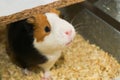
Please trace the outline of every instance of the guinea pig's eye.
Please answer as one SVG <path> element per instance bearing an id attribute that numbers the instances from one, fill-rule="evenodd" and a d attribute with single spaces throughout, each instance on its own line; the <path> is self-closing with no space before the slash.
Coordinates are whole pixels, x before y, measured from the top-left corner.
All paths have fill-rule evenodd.
<path id="1" fill-rule="evenodd" d="M 50 27 L 46 26 L 44 30 L 46 31 L 44 32 L 50 32 Z"/>

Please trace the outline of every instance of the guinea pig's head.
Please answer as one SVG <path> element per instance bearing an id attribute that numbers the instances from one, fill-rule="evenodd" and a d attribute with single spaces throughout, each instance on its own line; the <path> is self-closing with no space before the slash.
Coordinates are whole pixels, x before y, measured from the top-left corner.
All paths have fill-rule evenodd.
<path id="1" fill-rule="evenodd" d="M 60 18 L 59 16 L 60 12 L 56 10 L 53 9 L 53 10 L 47 13 L 43 14 L 39 14 L 32 17 L 28 19 L 28 23 L 29 22 L 34 24 L 34 43 L 33 43 L 35 48 L 36 48 L 42 52 L 45 52 L 46 50 L 49 51 L 61 50 L 62 49 L 70 43 L 72 43 L 70 42 L 74 39 L 75 35 L 75 30 L 73 26 L 68 22 L 65 20 Z"/>

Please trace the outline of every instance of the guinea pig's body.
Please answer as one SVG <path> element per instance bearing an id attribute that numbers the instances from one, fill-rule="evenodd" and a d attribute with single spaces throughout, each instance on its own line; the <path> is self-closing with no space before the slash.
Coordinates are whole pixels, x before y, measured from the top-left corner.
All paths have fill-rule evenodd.
<path id="1" fill-rule="evenodd" d="M 14 59 L 21 67 L 26 68 L 33 66 L 39 65 L 43 68 L 45 72 L 48 72 L 50 69 L 58 59 L 60 57 L 62 49 L 70 43 L 73 39 L 75 35 L 75 30 L 73 26 L 71 24 L 64 20 L 60 18 L 59 17 L 58 15 L 53 12 L 49 12 L 49 13 L 42 14 L 38 14 L 30 18 L 23 20 L 12 23 L 8 25 L 8 41 L 9 49 L 13 52 L 11 53 L 8 52 L 8 55 L 13 57 Z"/>

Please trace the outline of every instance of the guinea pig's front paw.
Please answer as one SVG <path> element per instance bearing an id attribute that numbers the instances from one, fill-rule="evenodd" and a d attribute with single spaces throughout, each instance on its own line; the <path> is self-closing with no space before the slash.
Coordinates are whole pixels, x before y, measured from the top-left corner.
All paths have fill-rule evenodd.
<path id="1" fill-rule="evenodd" d="M 23 74 L 26 75 L 31 75 L 33 73 L 26 68 L 22 70 Z"/>
<path id="2" fill-rule="evenodd" d="M 44 73 L 44 75 L 41 80 L 52 80 L 51 73 L 48 71 Z"/>
<path id="3" fill-rule="evenodd" d="M 41 80 L 52 80 L 52 77 L 50 76 L 44 76 L 44 78 L 43 76 Z"/>
<path id="4" fill-rule="evenodd" d="M 52 78 L 51 77 L 47 78 L 49 77 L 42 77 L 42 79 L 40 80 L 52 80 Z"/>

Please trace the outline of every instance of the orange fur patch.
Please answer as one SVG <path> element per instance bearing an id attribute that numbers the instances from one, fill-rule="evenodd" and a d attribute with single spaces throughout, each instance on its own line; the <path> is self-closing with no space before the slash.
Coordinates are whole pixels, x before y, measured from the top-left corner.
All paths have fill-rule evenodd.
<path id="1" fill-rule="evenodd" d="M 43 14 L 38 14 L 34 16 L 33 19 L 35 21 L 32 21 L 34 25 L 34 37 L 36 38 L 37 42 L 45 40 L 44 39 L 44 37 L 50 34 L 50 32 L 46 32 L 45 29 L 46 25 L 51 31 L 51 27 L 48 21 L 46 16 Z M 28 18 L 28 20 L 29 20 L 29 19 Z M 31 19 L 30 18 L 30 20 L 31 20 Z"/>
<path id="2" fill-rule="evenodd" d="M 50 12 L 57 14 L 59 17 L 60 15 L 60 11 L 53 8 L 49 10 L 51 11 Z"/>
<path id="3" fill-rule="evenodd" d="M 46 25 L 51 31 L 51 27 L 48 21 L 46 16 L 43 14 L 37 14 L 27 19 L 28 23 L 30 23 L 34 24 L 34 36 L 37 40 L 37 42 L 45 40 L 44 39 L 44 37 L 50 34 L 50 32 L 46 32 L 45 29 Z M 60 11 L 53 8 L 52 9 L 51 8 L 49 12 L 57 14 L 59 16 L 60 15 Z"/>

